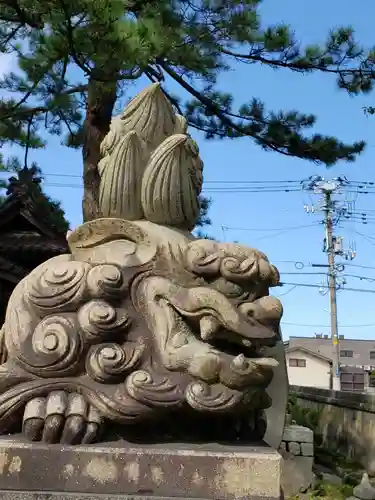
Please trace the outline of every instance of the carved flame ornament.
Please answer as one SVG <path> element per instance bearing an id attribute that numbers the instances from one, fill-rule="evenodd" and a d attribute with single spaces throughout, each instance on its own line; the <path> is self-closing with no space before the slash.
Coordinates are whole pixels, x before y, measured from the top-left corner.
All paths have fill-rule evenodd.
<path id="1" fill-rule="evenodd" d="M 269 288 L 278 284 L 279 274 L 262 252 L 239 245 L 195 239 L 190 232 L 198 218 L 203 166 L 197 146 L 186 132 L 186 121 L 175 113 L 158 84 L 154 84 L 134 98 L 121 115 L 113 119 L 111 129 L 102 144 L 103 158 L 99 166 L 101 181 L 100 201 L 103 218 L 82 225 L 67 236 L 72 254 L 53 258 L 37 268 L 15 288 L 1 333 L 3 363 L 0 367 L 0 433 L 23 431 L 28 439 L 48 442 L 87 443 L 107 438 L 113 429 L 124 439 L 135 439 L 140 425 L 144 439 L 202 439 L 204 426 L 229 428 L 236 432 L 236 424 L 245 421 L 249 439 L 261 439 L 266 429 L 265 412 L 272 404 L 267 392 L 280 361 L 269 355 L 280 341 L 279 324 L 283 309 L 278 300 L 269 296 Z"/>

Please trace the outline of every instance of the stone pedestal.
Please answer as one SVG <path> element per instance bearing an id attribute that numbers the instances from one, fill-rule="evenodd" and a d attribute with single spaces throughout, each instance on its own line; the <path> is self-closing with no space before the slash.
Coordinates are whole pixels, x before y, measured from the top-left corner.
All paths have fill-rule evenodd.
<path id="1" fill-rule="evenodd" d="M 296 495 L 301 491 L 306 490 L 314 481 L 313 467 L 314 457 L 313 431 L 308 428 L 296 425 L 286 425 L 283 435 L 279 451 L 283 457 L 281 481 L 283 492 L 286 497 L 291 497 Z"/>
<path id="2" fill-rule="evenodd" d="M 93 446 L 72 446 L 33 444 L 3 439 L 0 443 L 0 498 L 4 500 L 100 500 L 181 498 L 208 499 L 278 500 L 280 496 L 280 479 L 281 455 L 267 445 L 250 447 L 236 446 L 175 444 L 140 446 L 125 444 Z"/>

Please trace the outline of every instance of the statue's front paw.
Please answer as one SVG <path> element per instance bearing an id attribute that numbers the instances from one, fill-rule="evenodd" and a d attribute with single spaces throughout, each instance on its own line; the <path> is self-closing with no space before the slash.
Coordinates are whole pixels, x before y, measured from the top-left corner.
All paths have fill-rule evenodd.
<path id="1" fill-rule="evenodd" d="M 102 423 L 102 419 L 98 411 L 87 403 L 81 394 L 74 393 L 67 393 L 63 391 L 51 392 L 47 397 L 41 397 L 35 398 L 28 402 L 24 410 L 23 423 L 23 433 L 28 440 L 35 441 L 40 441 L 50 444 L 56 443 L 69 444 L 88 444 L 93 442 L 97 439 L 100 429 Z"/>

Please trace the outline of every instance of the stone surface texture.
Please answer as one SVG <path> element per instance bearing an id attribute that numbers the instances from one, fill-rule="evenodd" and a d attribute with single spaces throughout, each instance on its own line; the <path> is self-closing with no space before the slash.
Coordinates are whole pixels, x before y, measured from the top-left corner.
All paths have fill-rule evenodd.
<path id="1" fill-rule="evenodd" d="M 68 491 L 89 491 L 95 481 L 95 493 L 152 494 L 158 482 L 158 496 L 180 496 L 192 488 L 198 497 L 208 494 L 216 498 L 274 498 L 279 488 L 279 453 L 260 448 L 253 452 L 237 447 L 222 456 L 210 450 L 208 443 L 251 443 L 265 441 L 278 450 L 284 429 L 288 387 L 284 350 L 280 328 L 282 305 L 268 290 L 279 283 L 279 273 L 262 252 L 237 244 L 195 238 L 191 232 L 199 218 L 203 168 L 198 147 L 188 134 L 186 120 L 175 113 L 159 84 L 153 84 L 133 98 L 120 116 L 115 117 L 101 147 L 102 159 L 99 165 L 101 218 L 78 227 L 67 236 L 70 253 L 46 261 L 18 284 L 10 298 L 0 340 L 0 435 L 15 435 L 21 431 L 25 440 L 50 444 L 51 448 L 24 445 L 4 451 L 0 488 L 26 487 L 25 476 L 37 486 L 51 480 L 50 490 L 57 490 L 62 480 Z M 110 442 L 123 444 L 116 449 L 58 448 L 62 446 Z M 199 448 L 169 451 L 175 442 L 187 442 Z M 133 451 L 132 446 L 151 446 L 164 445 L 159 451 Z M 60 470 L 60 480 L 52 473 L 52 466 Z M 147 464 L 149 474 L 137 477 Z M 198 465 L 204 470 L 192 476 Z M 19 473 L 28 466 L 28 476 Z"/>
<path id="2" fill-rule="evenodd" d="M 99 440 L 99 433 L 114 432 L 125 438 L 156 439 L 160 442 L 188 437 L 192 440 L 217 439 L 224 434 L 230 442 L 237 439 L 258 440 L 263 438 L 277 449 L 280 443 L 286 414 L 287 380 L 284 351 L 279 327 L 282 310 L 280 302 L 269 294 L 269 288 L 279 283 L 278 271 L 261 251 L 235 244 L 195 238 L 190 232 L 198 218 L 203 166 L 197 146 L 187 133 L 185 120 L 174 113 L 159 84 L 153 84 L 135 97 L 120 116 L 113 118 L 111 129 L 102 144 L 102 159 L 99 168 L 102 180 L 101 204 L 104 217 L 81 225 L 67 236 L 71 254 L 54 258 L 39 266 L 16 287 L 9 302 L 5 322 L 1 331 L 4 363 L 0 366 L 0 433 L 15 432 L 22 422 L 24 435 L 31 440 L 49 443 L 86 444 Z M 133 430 L 140 422 L 143 426 L 141 432 Z M 115 432 L 109 422 L 118 425 Z"/>
<path id="3" fill-rule="evenodd" d="M 300 443 L 294 442 L 292 441 L 287 444 L 287 452 L 288 450 L 291 454 L 296 456 L 301 455 L 301 447 Z"/>
<path id="4" fill-rule="evenodd" d="M 304 491 L 312 484 L 314 479 L 313 468 L 313 457 L 314 453 L 313 436 L 313 431 L 307 428 L 294 424 L 285 426 L 279 450 L 283 457 L 282 468 L 282 476 L 281 481 L 283 490 L 285 497 L 291 497 L 298 494 L 299 492 Z"/>
<path id="5" fill-rule="evenodd" d="M 300 443 L 301 453 L 302 456 L 313 457 L 314 453 L 314 447 L 313 443 Z"/>
<path id="6" fill-rule="evenodd" d="M 315 478 L 312 468 L 312 458 L 306 457 L 289 455 L 282 454 L 283 458 L 281 466 L 281 486 L 285 498 L 293 497 L 299 494 L 300 492 L 305 491 L 313 484 Z"/>
<path id="7" fill-rule="evenodd" d="M 188 498 L 226 500 L 279 500 L 280 490 L 280 476 L 281 456 L 275 451 L 265 446 L 253 447 L 209 445 L 193 446 L 177 442 L 173 447 L 161 445 L 135 447 L 129 444 L 123 447 L 69 446 L 17 443 L 3 439 L 0 443 L 1 466 L 0 483 L 0 492 L 13 490 L 13 494 L 1 498 L 27 499 L 31 496 L 22 496 L 24 491 L 42 492 L 46 495 L 55 492 L 64 492 L 63 496 L 54 498 L 82 498 L 85 494 L 92 498 L 160 498 Z"/>
<path id="8" fill-rule="evenodd" d="M 181 116 L 175 114 L 171 104 L 162 91 L 160 84 L 155 83 L 138 94 L 126 107 L 122 114 L 112 119 L 110 130 L 101 145 L 102 159 L 99 164 L 99 172 L 101 177 L 100 190 L 100 210 L 103 217 L 117 217 L 129 220 L 147 219 L 152 222 L 192 230 L 200 211 L 198 195 L 202 186 L 203 164 L 199 156 L 199 148 L 187 133 L 187 121 Z"/>
<path id="9" fill-rule="evenodd" d="M 282 440 L 286 442 L 293 441 L 301 443 L 313 443 L 313 431 L 309 428 L 297 425 L 289 425 L 284 428 Z"/>
<path id="10" fill-rule="evenodd" d="M 314 453 L 313 436 L 313 431 L 308 428 L 293 424 L 291 425 L 286 425 L 283 432 L 282 438 L 282 442 L 279 449 L 285 450 L 296 456 L 301 455 L 307 457 L 313 457 Z"/>

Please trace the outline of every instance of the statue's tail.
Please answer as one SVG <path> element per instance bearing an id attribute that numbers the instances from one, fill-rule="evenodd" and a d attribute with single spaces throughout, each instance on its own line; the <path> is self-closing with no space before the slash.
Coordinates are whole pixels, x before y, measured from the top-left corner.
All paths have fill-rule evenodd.
<path id="1" fill-rule="evenodd" d="M 103 159 L 99 167 L 101 178 L 99 192 L 99 201 L 101 217 L 117 217 L 129 220 L 139 220 L 143 218 L 143 211 L 141 203 L 141 188 L 143 172 L 146 165 L 142 142 L 134 131 L 131 131 L 124 135 L 114 149 L 112 155 Z"/>

